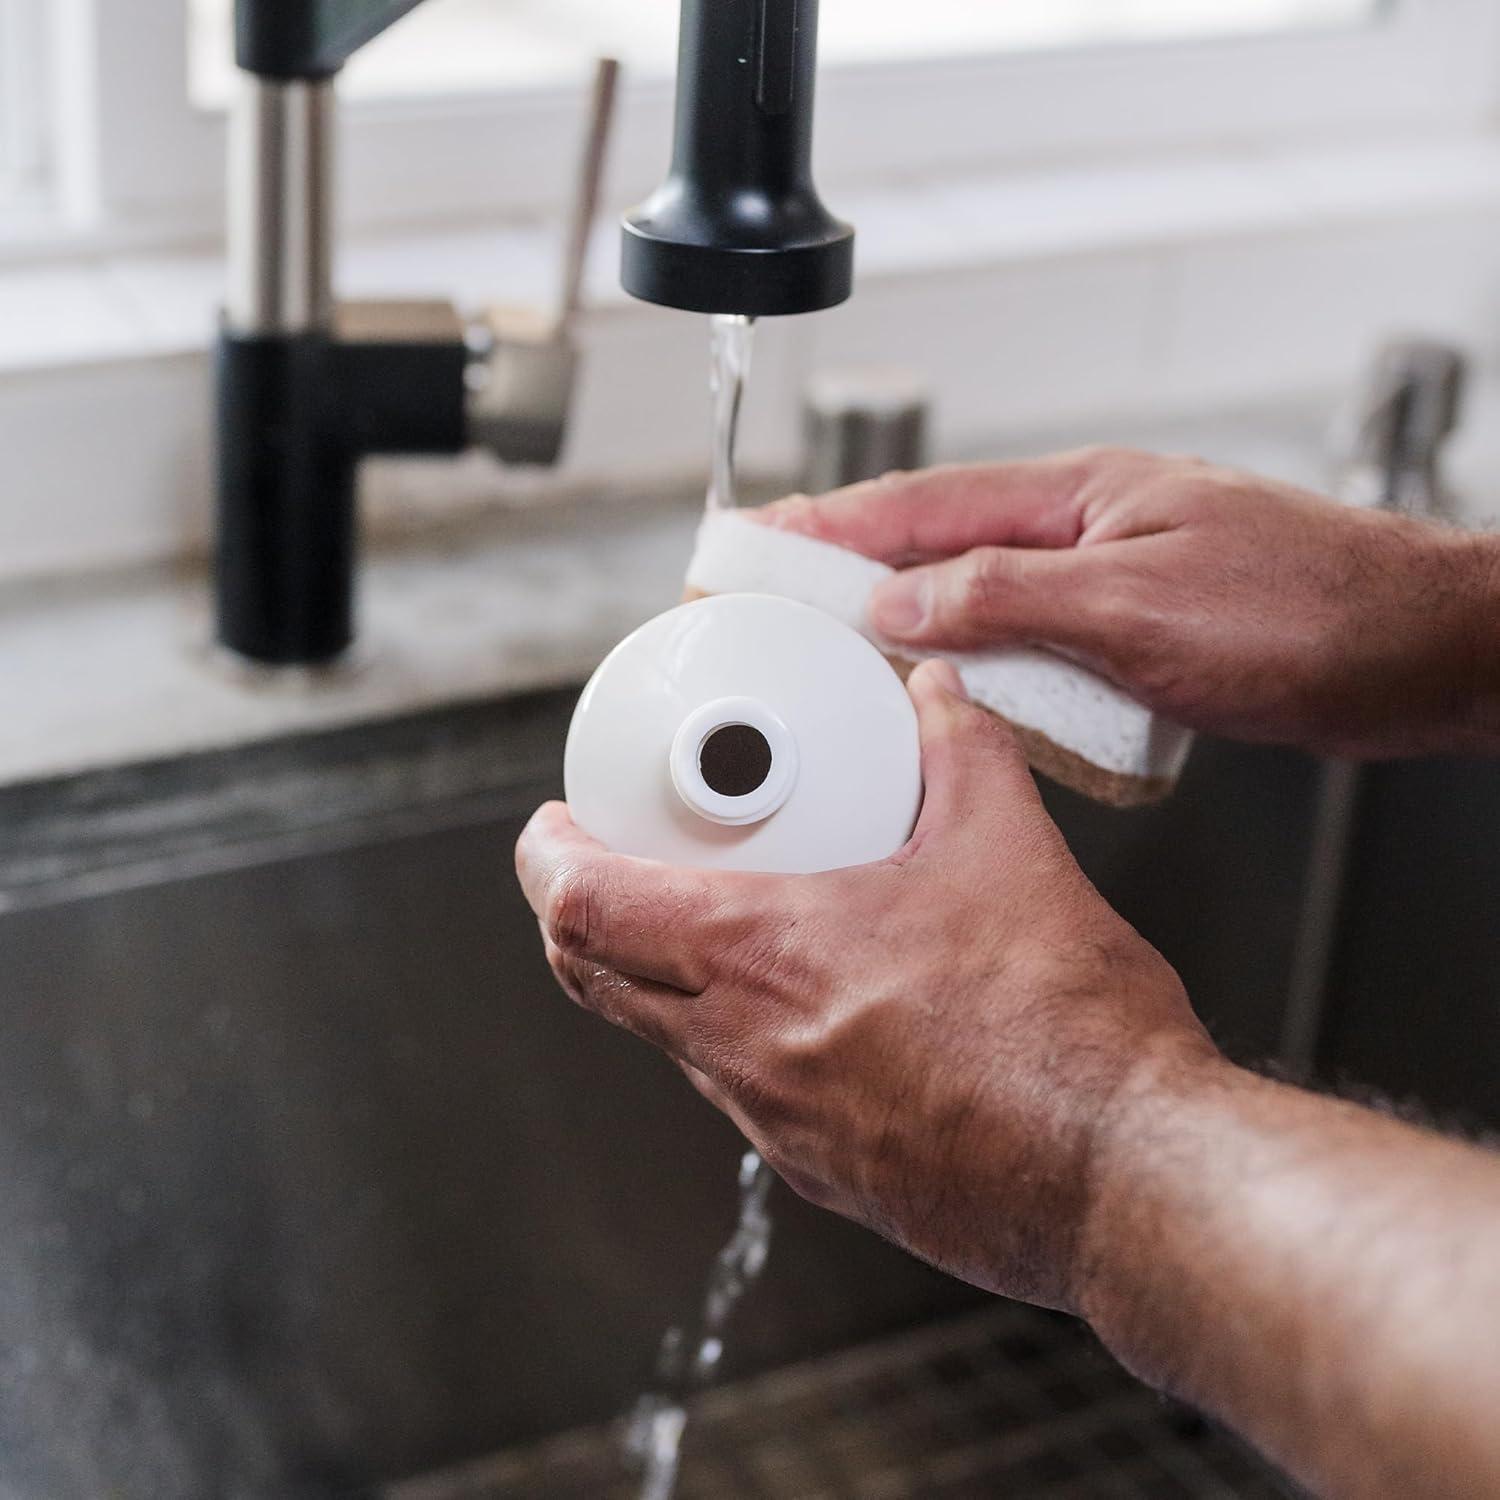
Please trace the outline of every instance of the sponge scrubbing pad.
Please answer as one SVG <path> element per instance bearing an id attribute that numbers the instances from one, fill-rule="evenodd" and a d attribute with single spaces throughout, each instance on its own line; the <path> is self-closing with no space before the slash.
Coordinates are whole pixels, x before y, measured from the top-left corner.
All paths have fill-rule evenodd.
<path id="1" fill-rule="evenodd" d="M 1010 722 L 1033 767 L 1069 788 L 1106 803 L 1125 807 L 1157 800 L 1173 789 L 1192 742 L 1190 732 L 1157 716 L 1096 675 L 1047 651 L 1012 647 L 991 652 L 919 653 L 943 655 L 956 666 L 972 700 Z M 903 671 L 921 657 L 876 636 L 867 624 L 866 607 L 871 590 L 893 569 L 840 547 L 762 524 L 731 510 L 706 515 L 686 578 L 690 594 L 753 592 L 786 596 L 817 607 L 867 635 Z"/>

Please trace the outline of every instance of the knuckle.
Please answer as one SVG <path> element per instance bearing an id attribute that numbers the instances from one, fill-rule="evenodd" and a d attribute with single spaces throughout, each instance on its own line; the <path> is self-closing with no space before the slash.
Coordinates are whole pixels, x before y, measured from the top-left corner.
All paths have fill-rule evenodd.
<path id="1" fill-rule="evenodd" d="M 774 526 L 816 534 L 821 528 L 824 513 L 817 497 L 799 492 L 784 497 L 765 509 L 764 515 Z"/>
<path id="2" fill-rule="evenodd" d="M 1154 598 L 1150 581 L 1121 568 L 1110 568 L 1075 591 L 1071 597 L 1079 641 L 1116 670 L 1129 671 L 1154 649 L 1162 609 Z"/>
<path id="3" fill-rule="evenodd" d="M 552 874 L 547 882 L 542 919 L 548 937 L 565 955 L 587 952 L 590 939 L 596 934 L 598 911 L 597 893 L 592 878 L 575 865 L 562 865 Z"/>
<path id="4" fill-rule="evenodd" d="M 830 1057 L 830 1038 L 824 1025 L 815 1023 L 785 1027 L 776 1039 L 773 1061 L 774 1075 L 785 1091 L 804 1097 L 812 1096 L 826 1086 L 837 1070 L 836 1061 Z"/>
<path id="5" fill-rule="evenodd" d="M 984 620 L 997 613 L 1013 580 L 1013 573 L 1004 554 L 997 548 L 978 548 L 969 554 L 961 579 L 956 604 L 961 613 L 973 619 Z"/>
<path id="6" fill-rule="evenodd" d="M 1163 462 L 1154 455 L 1130 447 L 1115 445 L 1099 445 L 1082 450 L 1076 455 L 1072 471 L 1075 499 L 1086 519 L 1107 507 L 1116 505 L 1150 486 L 1154 472 Z"/>
<path id="7" fill-rule="evenodd" d="M 716 1056 L 716 1074 L 718 1083 L 748 1118 L 782 1127 L 803 1115 L 811 1087 L 817 1082 L 794 1049 L 788 1049 L 780 1027 L 773 1027 L 749 1044 L 741 1038 L 732 1044 L 722 1040 L 709 1048 Z"/>
<path id="8" fill-rule="evenodd" d="M 1184 689 L 1188 655 L 1183 649 L 1181 628 L 1160 609 L 1146 608 L 1133 611 L 1126 620 L 1123 616 L 1119 626 L 1120 639 L 1128 641 L 1128 649 L 1121 652 L 1121 663 L 1136 694 L 1152 707 L 1164 709 L 1179 705 Z"/>

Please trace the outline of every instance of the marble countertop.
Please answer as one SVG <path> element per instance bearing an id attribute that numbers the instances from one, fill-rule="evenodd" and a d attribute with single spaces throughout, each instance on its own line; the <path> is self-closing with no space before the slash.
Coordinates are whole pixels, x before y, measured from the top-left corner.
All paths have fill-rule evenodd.
<path id="1" fill-rule="evenodd" d="M 0 600 L 0 700 L 0 786 L 196 752 L 583 680 L 612 645 L 644 619 L 677 601 L 699 505 L 681 500 L 561 506 L 477 521 L 365 559 L 360 575 L 360 641 L 348 664 L 314 674 L 251 673 L 212 652 L 205 582 L 152 575 L 27 587 Z"/>
<path id="2" fill-rule="evenodd" d="M 325 673 L 251 673 L 211 651 L 206 581 L 200 576 L 134 575 L 17 586 L 0 594 L 0 787 L 251 743 L 581 682 L 611 646 L 643 620 L 676 602 L 702 502 L 679 485 L 671 494 L 583 500 L 473 515 L 378 549 L 360 565 L 359 644 L 350 662 Z M 1326 485 L 1326 414 L 1297 410 L 1115 429 L 1096 424 L 1087 440 L 1130 443 L 1162 451 L 1188 451 L 1309 486 Z M 1494 525 L 1500 473 L 1500 387 L 1487 383 L 1455 445 L 1451 467 L 1465 524 Z M 990 457 L 1069 446 L 1080 434 L 1050 433 L 996 446 Z"/>

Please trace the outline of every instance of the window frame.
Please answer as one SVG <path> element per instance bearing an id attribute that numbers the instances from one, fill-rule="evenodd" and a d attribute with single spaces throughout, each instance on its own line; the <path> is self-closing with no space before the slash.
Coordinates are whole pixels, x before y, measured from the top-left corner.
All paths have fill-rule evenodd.
<path id="1" fill-rule="evenodd" d="M 47 181 L 46 81 L 42 70 L 27 64 L 47 54 L 45 14 L 34 0 L 0 0 L 0 205 L 34 207 Z"/>
<path id="2" fill-rule="evenodd" d="M 1500 98 L 1500 0 L 1393 0 L 1369 27 L 1197 41 L 1152 42 L 946 60 L 839 64 L 822 69 L 818 113 L 819 175 L 835 207 L 840 194 L 970 172 L 1238 145 L 1250 148 L 1363 136 L 1488 130 Z M 51 162 L 65 242 L 111 239 L 162 246 L 217 238 L 223 214 L 224 116 L 188 98 L 187 0 L 48 0 L 49 44 L 54 50 Z M 549 215 L 568 200 L 586 79 L 577 86 L 347 104 L 340 114 L 339 201 L 344 223 L 364 228 Z M 672 91 L 669 78 L 627 79 L 613 149 L 612 198 L 630 201 L 658 180 L 668 152 Z"/>

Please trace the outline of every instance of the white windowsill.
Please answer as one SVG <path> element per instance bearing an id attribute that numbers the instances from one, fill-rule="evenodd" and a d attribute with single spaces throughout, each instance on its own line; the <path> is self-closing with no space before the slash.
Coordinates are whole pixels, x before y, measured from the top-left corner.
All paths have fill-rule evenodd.
<path id="1" fill-rule="evenodd" d="M 612 644 L 644 619 L 675 601 L 693 525 L 692 509 L 679 505 L 623 507 L 605 521 L 560 509 L 502 529 L 469 529 L 366 559 L 360 587 L 360 641 L 346 663 L 323 673 L 254 672 L 211 651 L 208 594 L 204 582 L 154 572 L 58 589 L 19 589 L 0 595 L 0 701 L 7 703 L 7 732 L 0 736 L 0 786 L 244 744 L 582 680 Z"/>

